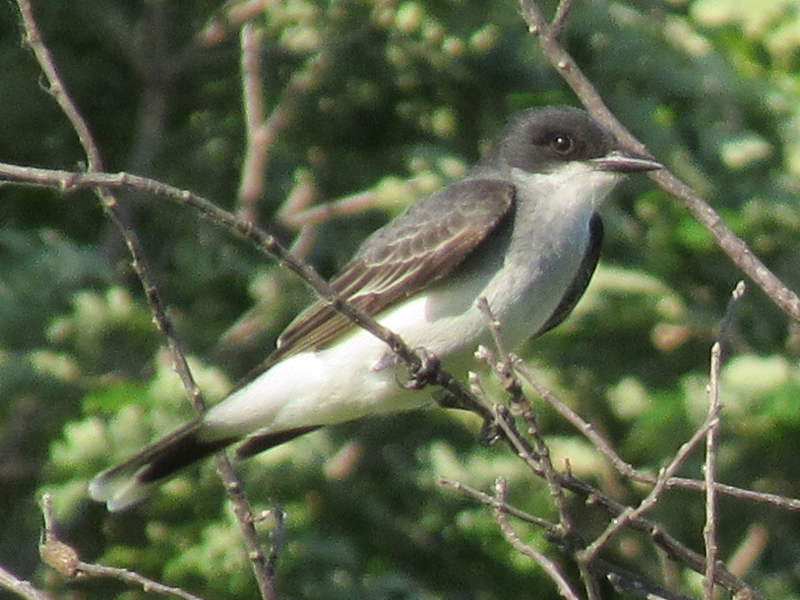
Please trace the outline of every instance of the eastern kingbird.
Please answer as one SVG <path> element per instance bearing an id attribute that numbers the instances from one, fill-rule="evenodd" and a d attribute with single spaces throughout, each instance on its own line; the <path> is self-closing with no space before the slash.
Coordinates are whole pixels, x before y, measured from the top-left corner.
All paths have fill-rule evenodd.
<path id="1" fill-rule="evenodd" d="M 662 165 L 648 158 L 623 152 L 613 136 L 581 109 L 558 106 L 527 110 L 515 116 L 497 143 L 463 179 L 425 198 L 369 237 L 354 257 L 332 281 L 332 286 L 353 304 L 402 337 L 412 347 L 423 347 L 441 360 L 443 368 L 457 375 L 478 344 L 488 340 L 488 322 L 476 302 L 485 297 L 509 349 L 552 329 L 567 317 L 585 290 L 598 261 L 603 229 L 596 209 L 626 174 L 660 169 Z M 322 300 L 300 313 L 279 338 L 277 347 L 264 363 L 223 400 L 203 415 L 149 446 L 125 462 L 96 476 L 89 485 L 90 496 L 118 512 L 145 497 L 156 486 L 184 467 L 235 443 L 237 457 L 246 458 L 320 427 L 372 415 L 418 408 L 431 402 L 427 393 L 401 387 L 398 362 L 385 343 L 352 323 Z"/>

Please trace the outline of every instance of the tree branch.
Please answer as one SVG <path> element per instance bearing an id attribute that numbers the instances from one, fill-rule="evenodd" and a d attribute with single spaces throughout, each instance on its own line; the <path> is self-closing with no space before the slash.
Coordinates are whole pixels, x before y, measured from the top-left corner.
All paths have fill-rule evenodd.
<path id="1" fill-rule="evenodd" d="M 560 415 L 575 427 L 609 462 L 621 475 L 639 483 L 654 485 L 659 480 L 656 476 L 636 469 L 617 454 L 613 447 L 591 423 L 585 420 L 536 378 L 532 372 L 521 360 L 517 359 L 514 365 L 515 370 L 532 386 L 536 394 Z M 773 505 L 778 508 L 800 512 L 800 500 L 767 493 L 744 489 L 716 482 L 714 487 L 716 492 L 740 499 Z M 704 492 L 706 488 L 704 481 L 679 477 L 672 477 L 665 482 L 669 489 L 678 488 Z"/>
<path id="2" fill-rule="evenodd" d="M 712 236 L 717 243 L 738 267 L 760 287 L 780 308 L 796 321 L 800 322 L 800 297 L 771 272 L 753 253 L 745 242 L 735 235 L 708 203 L 667 169 L 665 168 L 648 174 L 663 190 L 680 201 L 694 217 Z M 621 124 L 607 107 L 596 89 L 561 44 L 560 37 L 569 6 L 569 0 L 560 0 L 553 23 L 547 22 L 536 0 L 520 0 L 521 12 L 532 34 L 537 35 L 542 52 L 572 89 L 591 115 L 603 124 L 629 149 L 645 155 L 650 155 L 645 145 L 637 139 Z"/>
<path id="3" fill-rule="evenodd" d="M 561 596 L 567 600 L 580 600 L 580 596 L 572 587 L 556 563 L 551 560 L 531 545 L 526 544 L 522 541 L 509 523 L 506 512 L 497 506 L 494 510 L 495 519 L 506 540 L 517 550 L 535 561 L 550 577 L 554 581 Z M 507 484 L 504 479 L 498 479 L 495 485 L 495 493 L 499 505 L 506 504 Z"/>
<path id="4" fill-rule="evenodd" d="M 720 422 L 719 418 L 722 408 L 719 395 L 719 384 L 722 361 L 722 342 L 732 321 L 736 304 L 745 292 L 745 283 L 741 280 L 734 290 L 730 299 L 724 320 L 717 338 L 711 349 L 710 372 L 708 390 L 708 411 L 706 420 L 710 425 L 706 439 L 706 453 L 704 471 L 706 506 L 706 522 L 703 531 L 706 554 L 706 570 L 704 584 L 705 600 L 714 600 L 714 566 L 717 561 L 718 552 L 717 541 L 717 510 L 716 465 Z"/>
<path id="5" fill-rule="evenodd" d="M 5 568 L 0 565 L 0 588 L 3 588 L 27 600 L 55 600 L 51 595 L 37 588 L 27 581 L 18 578 Z"/>
<path id="6" fill-rule="evenodd" d="M 158 327 L 169 347 L 174 363 L 188 396 L 199 413 L 205 412 L 205 404 L 202 393 L 194 380 L 157 291 L 156 286 L 150 275 L 136 234 L 127 223 L 116 199 L 106 186 L 97 185 L 92 187 L 110 220 L 120 231 L 131 255 L 133 268 L 141 283 Z M 99 172 L 103 169 L 100 154 L 87 123 L 78 110 L 61 79 L 51 55 L 41 37 L 29 0 L 17 0 L 27 40 L 48 82 L 50 92 L 74 129 L 86 154 L 88 173 Z M 264 600 L 272 600 L 275 596 L 273 575 L 267 567 L 267 563 L 253 523 L 252 512 L 249 502 L 241 490 L 241 485 L 228 458 L 222 452 L 216 459 L 217 472 L 225 487 L 237 518 L 260 591 Z"/>
<path id="7" fill-rule="evenodd" d="M 176 203 L 194 208 L 203 216 L 221 227 L 253 244 L 256 248 L 296 274 L 320 296 L 339 312 L 386 343 L 389 347 L 410 369 L 412 380 L 421 377 L 420 385 L 430 384 L 442 387 L 461 400 L 463 407 L 474 411 L 486 418 L 492 418 L 488 411 L 475 396 L 449 374 L 437 368 L 424 372 L 423 367 L 431 367 L 430 361 L 423 360 L 424 354 L 406 344 L 402 338 L 363 312 L 353 307 L 339 294 L 311 267 L 282 246 L 273 236 L 251 223 L 243 220 L 220 208 L 207 199 L 192 192 L 175 187 L 156 180 L 126 173 L 87 173 L 19 166 L 7 163 L 0 163 L 0 180 L 12 181 L 23 184 L 47 187 L 66 192 L 82 189 L 93 189 L 99 186 L 107 188 L 130 188 L 166 198 Z"/>
<path id="8" fill-rule="evenodd" d="M 177 597 L 186 600 L 203 600 L 203 599 L 182 589 L 166 585 L 127 569 L 107 566 L 95 563 L 88 563 L 81 560 L 77 550 L 73 547 L 59 539 L 56 530 L 56 523 L 50 494 L 46 493 L 42 496 L 41 504 L 45 527 L 44 539 L 40 544 L 39 549 L 42 560 L 52 568 L 70 578 L 95 577 L 106 577 L 116 579 L 132 585 L 140 586 L 146 591 Z"/>

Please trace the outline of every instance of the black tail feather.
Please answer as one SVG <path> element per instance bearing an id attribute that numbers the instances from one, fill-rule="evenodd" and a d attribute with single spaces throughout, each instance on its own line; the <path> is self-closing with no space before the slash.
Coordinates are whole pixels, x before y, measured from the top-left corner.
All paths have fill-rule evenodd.
<path id="1" fill-rule="evenodd" d="M 289 430 L 259 434 L 249 437 L 241 444 L 235 450 L 237 458 L 248 458 L 291 440 L 295 438 L 320 428 L 320 424 L 315 426 L 307 426 Z"/>
<path id="2" fill-rule="evenodd" d="M 123 463 L 99 474 L 89 484 L 89 495 L 95 500 L 105 502 L 110 511 L 120 511 L 146 498 L 158 484 L 170 478 L 186 467 L 215 453 L 238 441 L 238 437 L 205 440 L 201 434 L 203 423 L 201 419 L 196 419 L 145 448 L 140 452 Z M 309 426 L 283 431 L 256 434 L 246 439 L 236 450 L 237 458 L 247 458 L 321 427 Z"/>
<path id="3" fill-rule="evenodd" d="M 199 438 L 202 421 L 198 419 L 176 430 L 144 449 L 139 453 L 119 465 L 101 473 L 92 480 L 89 486 L 89 494 L 93 499 L 106 502 L 109 510 L 118 511 L 134 504 L 148 495 L 151 489 L 160 482 L 171 477 L 184 468 L 222 449 L 235 442 L 237 438 L 229 438 L 206 441 Z"/>

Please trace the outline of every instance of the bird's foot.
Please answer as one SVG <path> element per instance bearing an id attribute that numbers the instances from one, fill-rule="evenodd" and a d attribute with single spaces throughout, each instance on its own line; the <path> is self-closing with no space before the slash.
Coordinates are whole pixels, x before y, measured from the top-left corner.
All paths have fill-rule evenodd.
<path id="1" fill-rule="evenodd" d="M 502 429 L 496 419 L 492 418 L 485 418 L 481 426 L 479 434 L 479 443 L 484 446 L 491 447 L 498 443 L 504 436 Z"/>
<path id="2" fill-rule="evenodd" d="M 436 383 L 440 372 L 440 361 L 433 353 L 424 348 L 416 348 L 415 352 L 419 360 L 418 366 L 409 369 L 409 376 L 407 381 L 400 385 L 407 389 L 417 390 L 422 389 L 428 385 Z"/>

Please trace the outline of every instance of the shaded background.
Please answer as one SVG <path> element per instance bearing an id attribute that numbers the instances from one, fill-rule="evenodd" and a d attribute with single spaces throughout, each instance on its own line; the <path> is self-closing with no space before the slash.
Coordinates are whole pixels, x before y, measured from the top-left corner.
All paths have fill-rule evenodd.
<path id="1" fill-rule="evenodd" d="M 112 516 L 84 498 L 87 479 L 192 415 L 154 326 L 120 238 L 89 191 L 66 194 L 4 184 L 0 190 L 0 564 L 65 598 L 144 597 L 113 582 L 67 583 L 38 564 L 39 492 L 52 490 L 65 535 L 88 559 L 126 566 L 213 599 L 256 596 L 241 542 L 210 465 L 188 472 L 133 512 Z M 315 205 L 370 190 L 374 199 L 369 209 L 323 222 L 301 248 L 324 276 L 332 275 L 365 236 L 415 199 L 461 174 L 516 109 L 576 100 L 542 57 L 512 2 L 266 1 L 250 20 L 264 36 L 260 53 L 266 109 L 284 108 L 288 117 L 270 149 L 256 221 L 290 245 L 299 232 L 284 201 L 305 194 Z M 481 448 L 476 442 L 479 423 L 472 417 L 433 409 L 390 418 L 366 420 L 317 433 L 240 466 L 252 500 L 261 509 L 278 503 L 288 514 L 277 587 L 282 598 L 556 598 L 541 570 L 508 547 L 488 512 L 440 488 L 436 479 L 443 475 L 486 489 L 500 474 L 511 480 L 511 501 L 534 513 L 551 516 L 548 494 L 504 448 Z M 610 2 L 576 1 L 564 42 L 616 114 L 657 156 L 697 189 L 785 282 L 800 289 L 800 127 L 797 78 L 800 14 L 795 0 L 750 7 L 733 0 Z M 658 468 L 703 419 L 708 353 L 739 272 L 679 206 L 641 177 L 629 182 L 603 210 L 607 234 L 601 266 L 583 302 L 563 326 L 524 350 L 532 366 L 637 466 Z M 236 7 L 212 2 L 79 0 L 70 3 L 34 2 L 37 19 L 68 87 L 94 132 L 108 171 L 127 170 L 193 190 L 235 211 L 245 144 Z M 209 396 L 218 397 L 267 351 L 294 313 L 311 297 L 301 283 L 240 241 L 164 199 L 121 194 L 201 385 Z M 754 288 L 740 305 L 726 347 L 720 481 L 797 497 L 800 447 L 800 339 L 796 327 Z M 22 44 L 16 8 L 7 2 L 0 11 L 0 161 L 79 170 L 83 159 L 72 129 L 44 90 L 34 58 Z M 799 595 L 800 522 L 789 513 L 722 498 L 720 556 L 726 560 L 761 531 L 766 539 L 745 577 L 772 599 Z M 643 494 L 617 477 L 564 422 L 544 410 L 542 420 L 558 460 L 568 456 L 575 471 L 627 503 Z M 680 539 L 701 549 L 702 498 L 687 492 L 670 492 L 654 514 Z M 624 533 L 611 545 L 618 561 L 659 578 L 659 558 L 637 537 Z M 577 508 L 585 532 L 600 531 L 603 514 Z M 526 540 L 548 547 L 536 531 L 522 530 Z M 699 457 L 685 471 L 699 477 Z M 696 579 L 677 573 L 691 589 Z"/>

